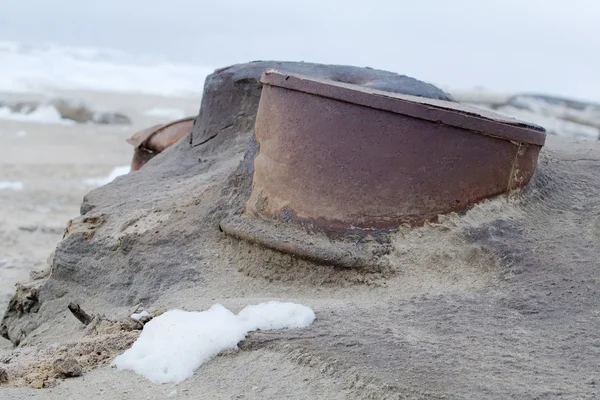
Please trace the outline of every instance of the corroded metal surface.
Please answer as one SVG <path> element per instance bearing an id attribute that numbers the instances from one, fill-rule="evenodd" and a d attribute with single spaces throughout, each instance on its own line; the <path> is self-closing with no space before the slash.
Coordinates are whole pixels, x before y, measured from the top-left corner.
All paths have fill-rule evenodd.
<path id="1" fill-rule="evenodd" d="M 162 124 L 158 124 L 135 133 L 131 138 L 126 141 L 134 146 L 134 154 L 131 165 L 131 171 L 138 170 L 147 162 L 156 155 L 160 153 L 190 133 L 193 127 L 195 117 L 187 117 Z"/>
<path id="2" fill-rule="evenodd" d="M 261 149 L 255 159 L 252 194 L 246 205 L 246 214 L 303 224 L 329 232 L 388 229 L 404 224 L 417 225 L 445 213 L 461 210 L 479 201 L 525 186 L 534 172 L 538 154 L 545 140 L 544 129 L 537 126 L 452 102 L 396 94 L 354 85 L 268 70 L 263 76 L 264 85 L 254 129 Z"/>

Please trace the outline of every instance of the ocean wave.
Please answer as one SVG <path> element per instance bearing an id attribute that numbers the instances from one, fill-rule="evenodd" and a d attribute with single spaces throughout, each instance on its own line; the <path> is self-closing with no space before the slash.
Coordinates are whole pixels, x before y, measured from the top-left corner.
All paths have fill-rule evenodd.
<path id="1" fill-rule="evenodd" d="M 85 185 L 90 186 L 98 187 L 103 186 L 111 182 L 118 177 L 130 173 L 130 165 L 126 165 L 122 166 L 115 167 L 111 170 L 107 176 L 94 178 L 85 179 L 83 182 Z"/>
<path id="2" fill-rule="evenodd" d="M 59 89 L 142 93 L 160 95 L 199 96 L 202 92 L 205 77 L 214 71 L 211 67 L 187 64 L 178 64 L 154 57 L 141 55 L 132 55 L 119 50 L 52 45 L 32 47 L 9 41 L 0 41 L 0 63 L 2 70 L 0 77 L 0 92 L 44 92 Z"/>
<path id="3" fill-rule="evenodd" d="M 18 181 L 12 181 L 0 180 L 0 190 L 22 190 L 24 187 L 23 183 Z"/>
<path id="4" fill-rule="evenodd" d="M 43 124 L 51 124 L 72 125 L 76 122 L 67 119 L 63 119 L 59 111 L 52 105 L 40 105 L 40 106 L 32 110 L 25 109 L 20 111 L 15 111 L 7 107 L 0 106 L 0 119 L 34 123 Z"/>

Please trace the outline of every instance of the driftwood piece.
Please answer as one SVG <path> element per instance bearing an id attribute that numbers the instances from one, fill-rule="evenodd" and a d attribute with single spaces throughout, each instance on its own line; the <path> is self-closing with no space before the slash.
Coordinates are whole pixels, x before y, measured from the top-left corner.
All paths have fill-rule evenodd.
<path id="1" fill-rule="evenodd" d="M 81 308 L 78 304 L 71 302 L 68 306 L 68 308 L 71 312 L 80 322 L 86 326 L 90 324 L 93 318 L 84 311 Z"/>

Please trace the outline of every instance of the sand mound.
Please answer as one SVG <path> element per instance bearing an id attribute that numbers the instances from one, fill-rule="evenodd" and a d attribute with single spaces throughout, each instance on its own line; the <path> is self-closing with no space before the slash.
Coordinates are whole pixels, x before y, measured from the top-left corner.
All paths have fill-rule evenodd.
<path id="1" fill-rule="evenodd" d="M 253 333 L 241 346 L 242 353 L 206 365 L 191 379 L 191 386 L 214 368 L 227 377 L 252 358 L 250 370 L 262 382 L 268 382 L 275 368 L 290 366 L 288 388 L 298 389 L 298 398 L 315 394 L 303 386 L 303 379 L 310 379 L 321 398 L 454 398 L 556 397 L 589 398 L 599 395 L 596 385 L 600 335 L 600 290 L 597 263 L 600 256 L 600 146 L 596 142 L 568 143 L 551 138 L 541 154 L 536 175 L 523 192 L 481 203 L 460 215 L 447 215 L 437 223 L 416 229 L 402 229 L 390 237 L 389 267 L 381 270 L 342 269 L 313 263 L 233 239 L 219 231 L 220 220 L 237 212 L 249 194 L 252 155 L 257 151 L 251 130 L 260 88 L 257 78 L 267 64 L 257 63 L 222 69 L 207 78 L 202 106 L 190 140 L 183 140 L 151 160 L 145 167 L 87 194 L 78 217 L 72 220 L 51 262 L 51 275 L 30 286 L 13 300 L 2 321 L 2 332 L 24 351 L 64 340 L 65 335 L 80 335 L 79 347 L 86 339 L 78 322 L 65 323 L 68 302 L 74 301 L 90 312 L 104 314 L 114 319 L 138 303 L 163 309 L 202 310 L 217 302 L 236 312 L 246 305 L 267 299 L 290 300 L 312 307 L 318 318 L 308 329 Z M 364 75 L 401 89 L 406 80 L 432 95 L 446 96 L 429 85 L 379 71 L 365 70 Z M 106 355 L 119 351 L 132 337 L 119 332 Z M 58 358 L 75 358 L 85 371 L 87 363 L 69 351 L 46 358 L 49 366 Z M 321 73 L 345 70 L 319 66 Z M 297 64 L 299 69 L 312 68 L 307 64 Z"/>

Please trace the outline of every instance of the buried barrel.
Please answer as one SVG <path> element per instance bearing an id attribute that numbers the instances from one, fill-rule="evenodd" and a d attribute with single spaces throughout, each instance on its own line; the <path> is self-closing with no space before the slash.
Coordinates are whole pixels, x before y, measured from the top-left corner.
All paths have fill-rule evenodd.
<path id="1" fill-rule="evenodd" d="M 531 179 L 546 135 L 544 129 L 538 126 L 458 103 L 388 92 L 353 84 L 271 70 L 262 74 L 262 89 L 255 125 L 255 135 L 260 148 L 254 160 L 251 195 L 245 205 L 243 216 L 237 222 L 224 224 L 226 233 L 280 250 L 329 262 L 333 256 L 322 257 L 311 238 L 299 239 L 297 234 L 283 232 L 290 227 L 308 227 L 311 232 L 321 231 L 331 238 L 355 237 L 357 233 L 389 231 L 402 225 L 417 226 L 434 219 L 439 215 L 462 210 L 482 200 L 524 187 Z M 278 233 L 268 228 L 277 225 Z"/>
<path id="2" fill-rule="evenodd" d="M 406 223 L 414 225 L 433 219 L 438 215 L 460 210 L 479 201 L 525 186 L 534 172 L 539 152 L 545 141 L 543 128 L 457 103 L 385 92 L 354 85 L 268 70 L 262 77 L 263 87 L 256 120 L 255 130 L 260 149 L 254 161 L 253 191 L 245 212 L 271 218 L 282 218 L 313 225 L 326 230 L 369 229 L 392 228 Z"/>

